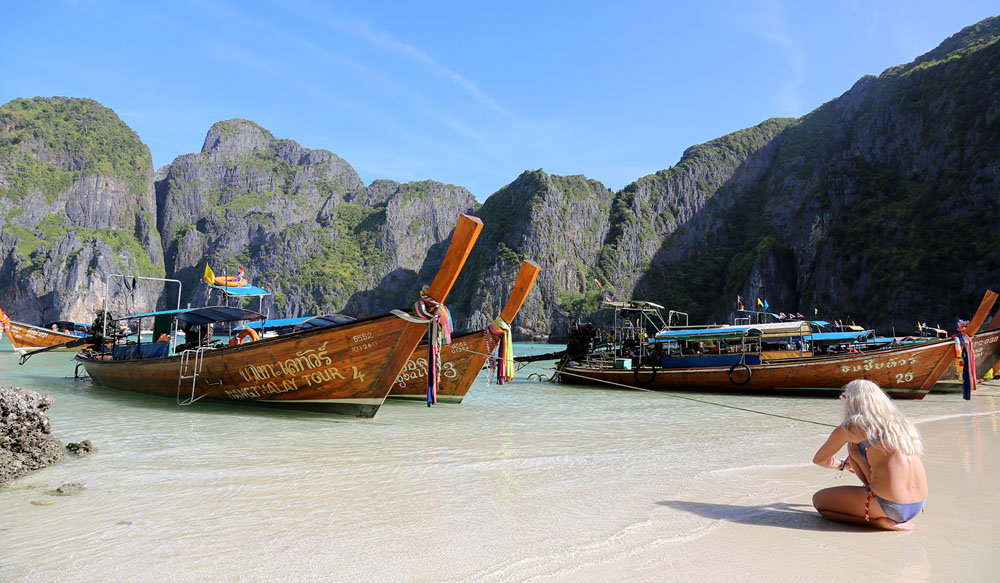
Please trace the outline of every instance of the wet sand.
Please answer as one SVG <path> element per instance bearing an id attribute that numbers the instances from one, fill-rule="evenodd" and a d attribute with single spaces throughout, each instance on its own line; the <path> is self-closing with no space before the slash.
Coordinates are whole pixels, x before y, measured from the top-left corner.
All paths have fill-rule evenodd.
<path id="1" fill-rule="evenodd" d="M 96 454 L 54 465 L 0 490 L 1 581 L 359 581 L 580 582 L 633 581 L 995 581 L 1000 568 L 995 522 L 1000 512 L 1000 383 L 986 384 L 968 403 L 957 393 L 933 393 L 923 400 L 898 402 L 924 435 L 931 496 L 910 533 L 878 531 L 824 521 L 810 505 L 815 490 L 856 481 L 852 475 L 814 466 L 810 460 L 842 413 L 837 399 L 690 394 L 681 400 L 662 393 L 612 390 L 528 381 L 526 370 L 505 386 L 487 385 L 485 372 L 462 405 L 430 407 L 412 403 L 388 403 L 373 421 L 342 420 L 321 415 L 249 410 L 208 403 L 181 409 L 172 401 L 95 387 L 72 378 L 73 364 L 65 355 L 41 354 L 22 368 L 12 353 L 0 360 L 0 376 L 7 382 L 55 395 L 50 415 L 55 435 L 65 441 L 92 440 Z M 48 493 L 73 482 L 84 485 L 76 494 L 57 496 Z"/>
<path id="2" fill-rule="evenodd" d="M 996 581 L 1000 576 L 1000 539 L 997 526 L 1000 515 L 1000 380 L 981 383 L 970 402 L 961 401 L 961 394 L 934 395 L 938 400 L 926 416 L 911 413 L 925 441 L 925 462 L 931 491 L 923 514 L 911 521 L 917 528 L 911 532 L 887 532 L 825 521 L 811 506 L 811 492 L 825 487 L 859 483 L 855 477 L 812 466 L 744 468 L 745 486 L 757 503 L 730 505 L 705 502 L 713 496 L 687 493 L 682 499 L 658 501 L 660 505 L 717 521 L 685 541 L 673 541 L 667 557 L 662 546 L 644 558 L 641 548 L 627 562 L 629 568 L 624 580 L 695 581 Z M 573 580 L 600 581 L 603 577 L 614 578 L 613 564 L 610 569 L 596 568 Z M 696 490 L 711 493 L 712 477 L 695 476 Z M 821 442 L 789 445 L 810 457 Z M 941 399 L 948 399 L 956 413 L 942 413 Z"/>

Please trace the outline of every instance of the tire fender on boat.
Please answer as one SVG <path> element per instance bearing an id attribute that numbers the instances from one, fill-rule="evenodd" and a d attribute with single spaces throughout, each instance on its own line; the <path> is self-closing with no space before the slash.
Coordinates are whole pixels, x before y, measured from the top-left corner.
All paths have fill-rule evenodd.
<path id="1" fill-rule="evenodd" d="M 730 382 L 735 385 L 739 386 L 747 384 L 750 380 L 752 376 L 752 369 L 746 363 L 740 362 L 741 363 L 734 364 L 729 370 L 728 374 Z M 738 368 L 746 368 L 746 379 L 741 382 L 734 381 L 733 372 Z"/>
<path id="2" fill-rule="evenodd" d="M 644 368 L 643 364 L 634 369 L 633 378 L 634 376 L 634 382 L 638 385 L 647 385 L 651 383 L 655 378 L 658 372 L 655 366 L 648 367 L 652 372 L 651 376 L 647 380 L 643 381 L 639 381 L 639 372 Z"/>

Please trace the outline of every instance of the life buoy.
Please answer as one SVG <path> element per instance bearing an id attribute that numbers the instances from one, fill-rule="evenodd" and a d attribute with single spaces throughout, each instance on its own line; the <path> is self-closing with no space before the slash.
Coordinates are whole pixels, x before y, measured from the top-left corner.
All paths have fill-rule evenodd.
<path id="1" fill-rule="evenodd" d="M 238 279 L 235 277 L 229 276 L 231 277 L 214 277 L 214 285 L 226 287 L 240 287 L 248 285 L 247 281 L 242 279 Z"/>
<path id="2" fill-rule="evenodd" d="M 248 328 L 244 328 L 239 331 L 235 338 L 236 338 L 237 344 L 242 344 L 247 340 L 245 339 L 249 337 L 251 341 L 256 341 L 260 339 L 259 335 L 254 329 Z"/>

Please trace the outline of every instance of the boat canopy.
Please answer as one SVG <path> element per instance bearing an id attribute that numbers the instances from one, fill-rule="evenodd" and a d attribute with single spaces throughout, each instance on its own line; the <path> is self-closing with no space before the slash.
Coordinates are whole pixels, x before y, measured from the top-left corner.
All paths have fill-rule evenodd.
<path id="1" fill-rule="evenodd" d="M 664 307 L 653 302 L 632 300 L 622 301 L 616 301 L 606 300 L 602 302 L 602 306 L 609 308 L 640 311 L 658 311 L 664 309 Z"/>
<path id="2" fill-rule="evenodd" d="M 237 329 L 251 328 L 251 329 L 267 331 L 288 328 L 295 330 L 299 330 L 329 326 L 334 324 L 338 324 L 354 320 L 349 316 L 338 314 L 329 315 L 313 316 L 296 318 L 274 319 L 263 321 L 252 322 L 238 327 Z"/>
<path id="3" fill-rule="evenodd" d="M 683 341 L 734 340 L 746 337 L 754 338 L 758 337 L 767 338 L 805 337 L 811 335 L 811 328 L 807 322 L 800 320 L 798 321 L 742 326 L 726 326 L 711 328 L 660 331 L 654 338 L 654 342 Z"/>
<path id="4" fill-rule="evenodd" d="M 203 307 L 160 311 L 122 317 L 119 320 L 128 320 L 166 315 L 170 315 L 178 321 L 197 325 L 248 320 L 254 321 L 264 319 L 264 315 L 257 312 L 236 307 L 222 306 Z"/>
<path id="5" fill-rule="evenodd" d="M 235 287 L 206 284 L 209 288 L 219 290 L 228 295 L 234 296 L 253 297 L 259 297 L 268 296 L 269 292 L 261 288 L 251 285 L 247 285 Z"/>
<path id="6" fill-rule="evenodd" d="M 50 329 L 54 323 L 56 325 L 61 329 L 65 329 L 71 331 L 87 331 L 90 329 L 90 325 L 76 322 L 57 320 L 59 321 L 53 321 L 47 322 L 40 327 Z"/>
<path id="7" fill-rule="evenodd" d="M 875 338 L 874 332 L 870 330 L 861 330 L 863 331 L 818 333 L 813 333 L 807 338 L 815 344 L 826 345 L 840 344 L 858 342 L 873 341 Z"/>

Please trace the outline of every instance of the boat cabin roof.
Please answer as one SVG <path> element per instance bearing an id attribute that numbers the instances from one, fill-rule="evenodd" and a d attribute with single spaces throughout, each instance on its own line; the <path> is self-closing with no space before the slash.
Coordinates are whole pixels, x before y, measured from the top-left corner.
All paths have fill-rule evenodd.
<path id="1" fill-rule="evenodd" d="M 602 302 L 602 306 L 610 308 L 640 311 L 656 311 L 664 309 L 664 307 L 653 302 L 633 300 L 619 301 L 606 300 Z"/>
<path id="2" fill-rule="evenodd" d="M 837 344 L 867 341 L 871 341 L 875 339 L 874 331 L 868 330 L 863 330 L 861 331 L 812 333 L 809 338 L 813 343 L 828 344 Z"/>
<path id="3" fill-rule="evenodd" d="M 711 340 L 740 339 L 746 336 L 752 338 L 759 336 L 765 338 L 781 338 L 811 335 L 811 328 L 806 321 L 798 321 L 742 326 L 726 326 L 710 328 L 662 331 L 656 334 L 654 341 L 696 341 Z"/>
<path id="4" fill-rule="evenodd" d="M 165 315 L 173 316 L 178 321 L 197 325 L 248 320 L 254 321 L 265 319 L 264 315 L 257 312 L 236 307 L 222 306 L 203 307 L 160 311 L 122 317 L 121 320 L 126 320 Z"/>
<path id="5" fill-rule="evenodd" d="M 69 321 L 64 321 L 60 320 L 58 321 L 51 321 L 47 322 L 40 327 L 45 328 L 50 328 L 54 324 L 61 328 L 72 330 L 82 330 L 91 328 L 89 324 L 78 323 Z"/>
<path id="6" fill-rule="evenodd" d="M 252 322 L 238 327 L 238 329 L 249 328 L 266 331 L 284 328 L 291 328 L 297 330 L 329 326 L 334 324 L 338 324 L 350 321 L 354 319 L 349 316 L 338 314 L 328 315 L 312 316 L 295 318 L 273 319 L 262 321 Z"/>

